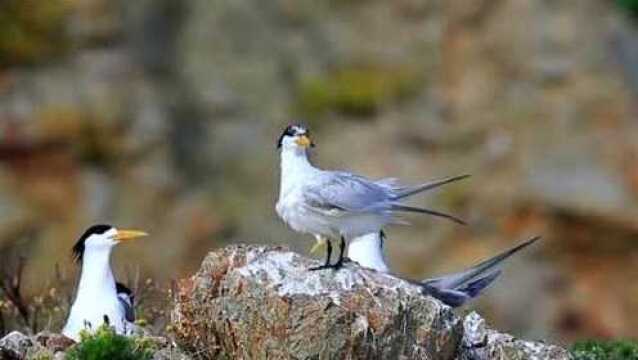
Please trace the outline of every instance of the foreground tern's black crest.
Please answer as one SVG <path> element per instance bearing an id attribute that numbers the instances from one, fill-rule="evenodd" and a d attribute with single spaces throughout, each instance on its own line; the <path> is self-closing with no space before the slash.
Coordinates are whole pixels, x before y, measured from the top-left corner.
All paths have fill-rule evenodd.
<path id="1" fill-rule="evenodd" d="M 85 247 L 85 242 L 91 235 L 98 234 L 103 234 L 113 228 L 113 226 L 104 224 L 97 224 L 99 225 L 94 225 L 87 229 L 82 236 L 81 236 L 73 247 L 72 252 L 74 258 L 77 263 L 81 262 L 83 258 Z"/>
<path id="2" fill-rule="evenodd" d="M 277 148 L 281 148 L 284 137 L 289 136 L 294 136 L 304 134 L 309 135 L 309 131 L 308 130 L 305 126 L 298 124 L 291 124 L 286 127 L 281 135 L 278 140 L 277 144 Z"/>

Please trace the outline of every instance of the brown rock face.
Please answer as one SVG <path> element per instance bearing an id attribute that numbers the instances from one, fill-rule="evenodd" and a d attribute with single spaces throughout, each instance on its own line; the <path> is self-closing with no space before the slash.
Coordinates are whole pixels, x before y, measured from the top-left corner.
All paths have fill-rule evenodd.
<path id="1" fill-rule="evenodd" d="M 401 358 L 451 359 L 460 340 L 460 323 L 449 308 L 428 297 L 422 296 L 419 288 L 386 275 L 360 269 L 353 265 L 336 272 L 328 271 L 311 272 L 307 270 L 314 262 L 289 251 L 273 247 L 233 246 L 209 254 L 198 273 L 190 279 L 182 283 L 173 317 L 178 342 L 188 349 L 206 357 L 256 358 Z"/>
<path id="2" fill-rule="evenodd" d="M 349 264 L 341 271 L 308 271 L 316 262 L 282 248 L 249 246 L 232 246 L 209 253 L 198 272 L 191 278 L 181 282 L 173 314 L 173 327 L 178 343 L 196 356 L 206 358 L 223 358 L 370 359 L 483 359 L 481 350 L 477 350 L 488 335 L 488 330 L 478 315 L 467 323 L 466 328 L 477 328 L 476 332 L 466 340 L 462 320 L 454 314 L 450 308 L 422 293 L 421 288 L 392 276 L 361 268 L 355 264 Z M 484 341 L 496 348 L 500 344 L 495 331 L 489 330 L 490 339 Z M 556 359 L 568 358 L 567 352 L 559 348 L 552 347 Z M 533 355 L 542 355 L 548 345 L 534 344 L 531 351 L 541 351 Z M 510 354 L 518 356 L 518 346 L 526 343 L 512 344 Z M 469 326 L 481 322 L 482 326 Z"/>

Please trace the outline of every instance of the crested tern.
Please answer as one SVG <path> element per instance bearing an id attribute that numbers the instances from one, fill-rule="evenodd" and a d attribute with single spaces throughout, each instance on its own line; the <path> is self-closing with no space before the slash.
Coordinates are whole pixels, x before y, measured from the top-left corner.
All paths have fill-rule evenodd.
<path id="1" fill-rule="evenodd" d="M 118 334 L 130 334 L 135 330 L 132 292 L 121 283 L 117 283 L 113 274 L 110 263 L 111 252 L 118 243 L 135 239 L 140 237 L 147 236 L 145 232 L 133 230 L 121 230 L 109 225 L 95 225 L 87 229 L 74 246 L 72 251 L 76 262 L 81 263 L 81 274 L 75 299 L 71 307 L 67 321 L 62 332 L 65 336 L 78 341 L 82 330 L 96 329 L 105 322 L 113 327 Z"/>
<path id="2" fill-rule="evenodd" d="M 276 207 L 277 214 L 289 227 L 298 232 L 314 235 L 318 245 L 326 244 L 326 259 L 323 265 L 309 269 L 316 270 L 332 268 L 337 269 L 343 265 L 346 241 L 361 235 L 380 232 L 385 225 L 405 223 L 398 218 L 398 214 L 407 212 L 427 214 L 447 219 L 463 225 L 463 220 L 448 214 L 424 208 L 405 205 L 403 200 L 416 194 L 468 177 L 469 175 L 456 176 L 413 186 L 403 186 L 395 179 L 370 180 L 362 176 L 342 171 L 332 171 L 322 170 L 312 165 L 308 157 L 309 148 L 314 147 L 308 129 L 300 125 L 289 125 L 282 133 L 277 144 L 281 156 L 280 192 Z M 339 257 L 336 263 L 330 264 L 332 249 L 330 239 L 340 238 L 340 248 Z"/>
<path id="3" fill-rule="evenodd" d="M 536 242 L 541 238 L 537 236 L 530 239 L 460 272 L 448 274 L 438 277 L 418 281 L 407 280 L 422 287 L 424 293 L 432 296 L 453 307 L 458 307 L 481 294 L 483 290 L 493 283 L 501 273 L 500 265 L 511 256 Z M 347 255 L 349 259 L 363 267 L 370 268 L 385 273 L 391 273 L 384 257 L 384 244 L 385 236 L 384 231 L 376 233 L 367 234 L 351 240 L 348 249 Z"/>

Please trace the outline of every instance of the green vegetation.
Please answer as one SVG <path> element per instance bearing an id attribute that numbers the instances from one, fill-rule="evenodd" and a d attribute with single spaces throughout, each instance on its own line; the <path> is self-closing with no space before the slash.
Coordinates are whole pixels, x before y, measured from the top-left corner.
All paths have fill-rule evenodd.
<path id="1" fill-rule="evenodd" d="M 80 343 L 72 347 L 68 353 L 66 359 L 71 360 L 99 360 L 103 359 L 120 360 L 147 360 L 152 358 L 153 354 L 153 343 L 137 337 L 129 337 L 116 334 L 115 330 L 107 325 L 103 325 L 94 333 L 90 333 L 86 331 L 81 334 L 81 339 Z"/>
<path id="2" fill-rule="evenodd" d="M 382 105 L 407 97 L 415 93 L 423 83 L 423 73 L 414 68 L 409 66 L 386 67 L 380 66 L 347 66 L 322 75 L 302 80 L 300 88 L 299 109 L 305 116 L 317 116 L 329 111 L 333 111 L 355 116 L 369 116 L 377 112 Z"/>
<path id="3" fill-rule="evenodd" d="M 635 18 L 638 19 L 638 0 L 616 0 L 616 3 L 619 7 L 627 12 Z"/>
<path id="4" fill-rule="evenodd" d="M 54 360 L 54 356 L 52 352 L 48 350 L 44 349 L 32 354 L 30 352 L 27 357 L 27 358 L 31 360 Z"/>
<path id="5" fill-rule="evenodd" d="M 572 346 L 571 350 L 574 360 L 638 360 L 638 342 L 627 340 L 599 341 L 598 340 L 589 340 L 578 342 Z"/>
<path id="6" fill-rule="evenodd" d="M 66 30 L 67 16 L 71 9 L 71 2 L 63 0 L 5 0 L 0 2 L 0 66 L 38 62 L 46 59 L 51 56 L 64 51 L 68 44 Z"/>

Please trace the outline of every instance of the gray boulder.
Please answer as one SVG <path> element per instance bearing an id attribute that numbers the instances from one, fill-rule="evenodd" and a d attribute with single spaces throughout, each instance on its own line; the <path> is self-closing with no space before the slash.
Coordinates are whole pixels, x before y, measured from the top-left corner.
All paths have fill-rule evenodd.
<path id="1" fill-rule="evenodd" d="M 527 359 L 570 359 L 567 351 L 554 346 L 522 341 L 489 329 L 478 315 L 472 313 L 463 321 L 451 308 L 428 296 L 423 295 L 421 288 L 389 275 L 362 268 L 352 263 L 339 271 L 307 271 L 318 263 L 281 247 L 230 246 L 208 254 L 197 274 L 179 283 L 172 318 L 172 328 L 178 345 L 202 358 L 301 359 L 428 359 L 436 360 Z"/>

